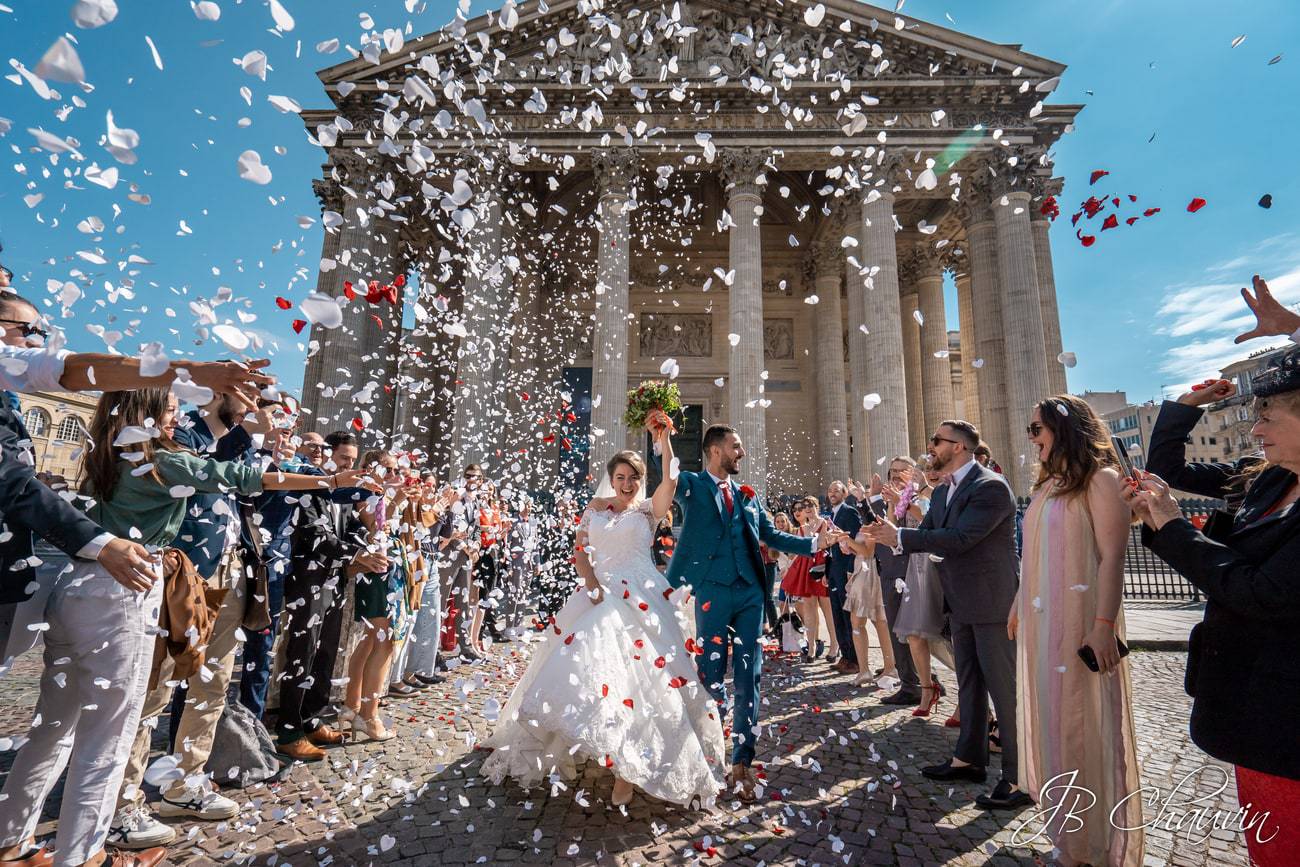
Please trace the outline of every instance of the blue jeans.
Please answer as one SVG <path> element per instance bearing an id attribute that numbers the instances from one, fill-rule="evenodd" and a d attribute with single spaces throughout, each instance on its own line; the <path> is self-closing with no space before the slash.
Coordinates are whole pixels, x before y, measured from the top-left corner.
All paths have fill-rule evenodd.
<path id="1" fill-rule="evenodd" d="M 700 679 L 705 688 L 718 703 L 721 717 L 726 718 L 727 695 L 725 681 L 729 655 L 733 653 L 732 662 L 734 692 L 732 726 L 733 748 L 732 763 L 748 766 L 754 760 L 759 710 L 759 687 L 762 660 L 760 634 L 764 612 L 764 592 L 758 584 L 740 581 L 729 586 L 713 584 L 697 585 L 697 591 L 706 588 L 697 598 L 696 609 L 697 629 L 704 652 L 697 657 Z"/>
<path id="2" fill-rule="evenodd" d="M 265 711 L 275 643 L 284 602 L 285 577 L 290 567 L 289 560 L 271 554 L 268 564 L 268 603 L 271 616 L 270 627 L 259 632 L 248 634 L 242 652 L 243 666 L 239 688 L 239 701 L 256 717 L 260 719 Z"/>

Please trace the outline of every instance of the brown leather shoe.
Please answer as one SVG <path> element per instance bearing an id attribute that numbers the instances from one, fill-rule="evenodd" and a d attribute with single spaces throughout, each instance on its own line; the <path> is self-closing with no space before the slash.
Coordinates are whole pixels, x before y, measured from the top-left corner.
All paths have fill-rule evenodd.
<path id="1" fill-rule="evenodd" d="M 277 754 L 293 760 L 307 763 L 319 761 L 325 758 L 325 752 L 310 741 L 307 736 L 289 744 L 281 744 L 276 747 Z"/>
<path id="2" fill-rule="evenodd" d="M 109 849 L 107 853 L 108 856 L 101 867 L 154 867 L 163 862 L 167 854 L 166 847 L 156 847 L 132 852 L 118 849 Z"/>
<path id="3" fill-rule="evenodd" d="M 755 782 L 751 772 L 747 766 L 735 764 L 726 776 L 726 788 L 722 794 L 723 798 L 739 800 L 744 803 L 751 803 L 755 801 L 754 786 Z"/>
<path id="4" fill-rule="evenodd" d="M 21 859 L 5 860 L 0 863 L 8 867 L 50 867 L 53 863 L 53 854 L 43 846 L 32 851 Z"/>
<path id="5" fill-rule="evenodd" d="M 318 747 L 335 746 L 343 743 L 346 737 L 339 731 L 332 728 L 327 725 L 323 725 L 313 731 L 309 732 L 306 736 L 307 740 Z"/>
<path id="6" fill-rule="evenodd" d="M 851 663 L 841 658 L 834 666 L 834 670 L 840 673 L 857 673 L 858 668 L 856 663 Z"/>

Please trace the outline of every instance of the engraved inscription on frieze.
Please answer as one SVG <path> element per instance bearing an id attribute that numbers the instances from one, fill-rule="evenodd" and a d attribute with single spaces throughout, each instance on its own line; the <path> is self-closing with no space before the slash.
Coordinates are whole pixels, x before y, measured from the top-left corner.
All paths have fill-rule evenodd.
<path id="1" fill-rule="evenodd" d="M 641 313 L 639 321 L 639 336 L 640 356 L 644 358 L 682 357 L 701 358 L 711 357 L 713 353 L 712 316 L 707 313 Z"/>
<path id="2" fill-rule="evenodd" d="M 764 358 L 770 360 L 793 360 L 795 356 L 794 351 L 794 320 L 787 318 L 779 319 L 765 319 L 763 324 L 764 332 Z"/>

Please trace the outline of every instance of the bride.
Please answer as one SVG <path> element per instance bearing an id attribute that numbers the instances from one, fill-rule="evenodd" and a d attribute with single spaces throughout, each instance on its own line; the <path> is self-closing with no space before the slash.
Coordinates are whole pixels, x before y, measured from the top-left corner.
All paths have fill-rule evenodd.
<path id="1" fill-rule="evenodd" d="M 637 786 L 648 795 L 684 806 L 699 798 L 702 807 L 711 808 L 723 786 L 724 739 L 717 706 L 700 684 L 693 654 L 693 605 L 686 604 L 687 589 L 673 591 L 652 560 L 653 531 L 671 508 L 676 486 L 668 424 L 658 423 L 653 435 L 662 451 L 663 479 L 649 501 L 642 497 L 645 463 L 635 451 L 621 451 L 608 462 L 609 497 L 596 500 L 583 514 L 576 537 L 576 564 L 586 588 L 577 590 L 547 628 L 547 635 L 501 713 L 501 724 L 484 745 L 494 750 L 483 764 L 483 774 L 499 785 L 508 775 L 527 787 L 552 778 L 573 779 L 579 759 L 591 759 L 612 770 L 615 780 L 610 802 L 618 807 L 629 803 Z"/>

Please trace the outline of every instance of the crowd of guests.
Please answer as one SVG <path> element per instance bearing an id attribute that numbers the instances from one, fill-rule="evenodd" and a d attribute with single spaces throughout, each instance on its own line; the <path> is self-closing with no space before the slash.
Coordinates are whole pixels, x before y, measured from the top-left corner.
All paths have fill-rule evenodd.
<path id="1" fill-rule="evenodd" d="M 383 714 L 384 700 L 414 695 L 443 681 L 446 669 L 483 660 L 492 644 L 527 638 L 531 613 L 542 623 L 574 590 L 575 501 L 563 497 L 541 513 L 522 492 L 495 485 L 475 463 L 446 483 L 411 453 L 363 449 L 355 433 L 308 431 L 258 363 L 177 362 L 147 375 L 136 358 L 38 349 L 45 330 L 35 305 L 12 292 L 0 294 L 0 510 L 6 526 L 0 545 L 0 632 L 6 666 L 40 637 L 45 646 L 37 712 L 0 795 L 0 860 L 14 865 L 157 864 L 176 831 L 154 815 L 218 821 L 239 813 L 212 762 L 219 722 L 233 714 L 272 732 L 281 761 L 314 762 L 343 742 L 395 738 Z M 766 617 L 776 639 L 784 626 L 801 637 L 801 654 L 927 719 L 945 698 L 935 661 L 956 674 L 956 710 L 944 724 L 960 729 L 950 759 L 921 771 L 939 781 L 984 783 L 992 753 L 1001 753 L 1001 778 L 977 804 L 1002 811 L 1038 803 L 1061 864 L 1142 864 L 1142 810 L 1123 608 L 1124 554 L 1134 520 L 1142 522 L 1144 543 L 1183 574 L 1208 599 L 1204 622 L 1192 633 L 1187 676 L 1193 738 L 1210 756 L 1235 764 L 1239 798 L 1272 832 L 1247 834 L 1256 864 L 1283 864 L 1300 845 L 1300 740 L 1278 736 L 1277 721 L 1299 718 L 1299 580 L 1300 349 L 1292 349 L 1252 382 L 1262 456 L 1233 464 L 1187 463 L 1183 444 L 1206 404 L 1235 396 L 1234 384 L 1214 379 L 1161 407 L 1144 471 L 1133 470 L 1089 405 L 1067 394 L 1042 399 L 1026 422 L 1038 473 L 1025 515 L 973 424 L 956 419 L 939 424 L 922 459 L 894 456 L 884 478 L 839 481 L 773 515 L 775 527 L 808 537 L 836 527 L 845 541 L 812 557 L 763 552 L 778 588 Z M 17 391 L 100 389 L 79 487 L 35 472 Z M 1244 293 L 1262 334 L 1300 336 L 1300 317 L 1278 304 L 1259 279 Z M 34 839 L 44 800 L 67 769 L 54 852 Z M 1227 505 L 1200 530 L 1183 517 L 1171 488 L 1220 499 Z M 170 707 L 172 748 L 148 773 L 154 728 Z M 1078 823 L 1066 803 L 1082 787 L 1096 798 L 1091 820 Z M 34 535 L 66 553 L 67 563 L 48 567 L 33 556 Z M 672 556 L 670 523 L 655 542 L 661 565 Z M 160 791 L 156 808 L 145 805 L 145 778 Z M 868 655 L 873 634 L 884 663 L 873 670 Z M 202 404 L 182 414 L 178 391 Z"/>

